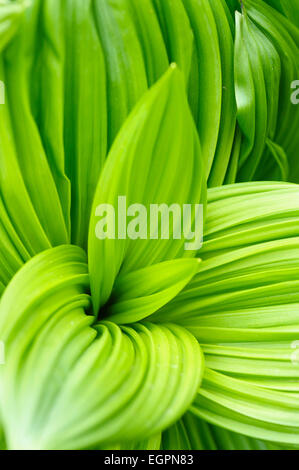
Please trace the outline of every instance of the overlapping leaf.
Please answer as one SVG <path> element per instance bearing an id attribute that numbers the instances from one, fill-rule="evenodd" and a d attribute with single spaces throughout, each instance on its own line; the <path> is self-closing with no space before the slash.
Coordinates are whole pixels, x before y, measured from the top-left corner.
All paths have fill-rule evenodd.
<path id="1" fill-rule="evenodd" d="M 264 1 L 284 15 L 298 27 L 299 27 L 299 4 L 298 0 L 291 0 L 293 1 L 285 0 L 264 0 Z"/>
<path id="2" fill-rule="evenodd" d="M 203 155 L 206 163 L 206 173 L 208 178 L 211 170 L 215 154 L 220 127 L 221 111 L 222 89 L 222 75 L 220 49 L 216 23 L 210 3 L 204 0 L 182 0 L 188 14 L 193 31 L 196 49 L 196 63 L 198 67 L 197 76 L 197 87 L 198 97 L 191 96 L 191 108 L 198 111 L 194 116 L 202 146 Z M 227 32 L 222 32 L 225 37 Z M 224 15 L 224 11 L 218 16 Z"/>
<path id="3" fill-rule="evenodd" d="M 66 172 L 70 179 L 72 188 L 72 209 L 71 213 L 72 227 L 72 243 L 87 248 L 88 227 L 92 203 L 98 179 L 106 157 L 107 147 L 107 91 L 105 62 L 101 43 L 102 39 L 98 37 L 98 33 L 93 14 L 93 2 L 84 0 L 75 2 L 68 0 L 65 4 L 64 14 L 65 20 L 66 56 L 65 60 L 64 105 L 65 164 Z"/>
<path id="4" fill-rule="evenodd" d="M 299 447 L 299 354 L 299 191 L 296 185 L 277 183 L 246 183 L 210 189 L 204 244 L 199 253 L 184 250 L 185 238 L 144 240 L 135 221 L 135 240 L 96 239 L 100 203 L 114 206 L 118 225 L 118 196 L 126 196 L 126 207 L 138 203 L 149 209 L 152 204 L 205 204 L 205 179 L 212 186 L 239 181 L 272 179 L 299 182 L 298 151 L 299 108 L 291 102 L 292 82 L 299 78 L 298 0 L 32 0 L 0 1 L 0 81 L 5 83 L 5 106 L 0 105 L 0 340 L 5 342 L 5 365 L 0 367 L 0 448 L 49 449 L 260 449 Z M 50 247 L 71 242 L 86 248 L 91 205 L 96 189 L 89 235 L 89 268 L 84 251 L 74 246 Z M 202 386 L 203 363 L 201 347 L 205 354 L 206 367 Z"/>
<path id="5" fill-rule="evenodd" d="M 150 437 L 174 422 L 188 408 L 198 388 L 203 370 L 203 357 L 196 339 L 186 330 L 173 324 L 158 326 L 148 323 L 120 327 L 113 323 L 107 322 L 93 324 L 94 317 L 87 315 L 91 298 L 86 294 L 88 287 L 88 275 L 84 252 L 79 247 L 63 246 L 48 250 L 35 257 L 20 270 L 6 290 L 0 305 L 0 337 L 6 347 L 6 361 L 0 372 L 1 415 L 4 423 L 7 442 L 10 448 L 27 449 L 62 449 L 91 448 Z"/>
<path id="6" fill-rule="evenodd" d="M 279 101 L 277 127 L 274 139 L 276 143 L 285 151 L 289 162 L 290 170 L 289 181 L 298 182 L 298 160 L 297 156 L 299 143 L 297 130 L 299 125 L 299 107 L 293 104 L 291 97 L 292 90 L 291 86 L 293 82 L 298 79 L 299 71 L 299 36 L 298 29 L 287 19 L 282 15 L 268 6 L 262 0 L 248 0 L 246 3 L 246 10 L 251 19 L 263 32 L 270 40 L 274 46 L 279 56 L 281 63 L 281 76 L 279 94 Z M 270 161 L 265 160 L 262 170 L 264 170 L 257 175 L 259 179 L 268 178 L 276 164 L 275 160 L 270 155 Z"/>
<path id="7" fill-rule="evenodd" d="M 188 412 L 183 418 L 174 425 L 166 430 L 163 434 L 162 443 L 163 450 L 267 450 L 271 448 L 269 443 L 229 431 L 227 429 L 212 425 L 197 417 L 195 414 Z"/>
<path id="8" fill-rule="evenodd" d="M 168 54 L 169 61 L 177 63 L 183 73 L 187 85 L 188 82 L 192 60 L 193 48 L 193 34 L 187 14 L 184 8 L 182 0 L 170 0 L 166 2 L 158 0 L 151 0 L 152 4 L 155 9 L 163 35 Z"/>
<path id="9" fill-rule="evenodd" d="M 148 222 L 146 237 L 136 234 L 136 240 L 131 240 L 126 236 L 97 239 L 96 230 L 99 219 L 97 215 L 97 207 L 103 204 L 111 204 L 118 219 L 118 197 L 126 197 L 126 207 L 136 204 L 143 204 L 147 210 L 147 222 L 152 204 L 180 205 L 205 203 L 205 178 L 200 146 L 185 94 L 183 81 L 177 68 L 173 65 L 162 78 L 145 96 L 136 107 L 119 134 L 112 148 L 100 178 L 92 211 L 89 239 L 89 266 L 91 278 L 91 289 L 96 314 L 101 305 L 106 303 L 111 293 L 115 279 L 119 272 L 123 274 L 163 261 L 185 256 L 193 256 L 193 252 L 184 250 L 185 236 L 176 239 L 172 237 L 175 228 L 170 227 L 169 237 L 163 238 L 162 228 L 160 221 L 155 230 L 160 237 L 150 237 Z M 190 220 L 193 231 L 196 214 L 193 209 Z M 170 142 L 169 134 L 173 135 Z"/>
<path id="10" fill-rule="evenodd" d="M 211 423 L 248 436 L 287 445 L 298 445 L 298 415 L 297 406 L 298 398 L 299 370 L 296 350 L 299 334 L 299 299 L 298 295 L 299 277 L 299 240 L 298 236 L 299 198 L 298 186 L 268 183 L 252 184 L 248 183 L 209 190 L 208 216 L 206 225 L 207 241 L 200 252 L 203 260 L 199 267 L 199 272 L 182 292 L 170 303 L 152 316 L 152 320 L 174 321 L 185 326 L 196 336 L 203 347 L 207 366 L 205 379 L 191 411 Z"/>
<path id="11" fill-rule="evenodd" d="M 152 0 L 143 0 L 142 2 L 138 0 L 128 0 L 126 3 L 133 20 L 142 50 L 147 77 L 147 81 L 149 86 L 153 85 L 163 74 L 167 69 L 169 65 L 169 60 L 167 51 L 160 25 Z"/>
<path id="12" fill-rule="evenodd" d="M 273 139 L 275 134 L 277 121 L 280 75 L 280 58 L 272 44 L 248 18 L 245 11 L 244 14 L 236 13 L 236 22 L 235 63 L 235 83 L 238 112 L 238 122 L 244 136 L 242 141 L 239 159 L 239 169 L 238 178 L 244 181 L 253 179 L 265 149 L 267 138 Z"/>
<path id="13" fill-rule="evenodd" d="M 127 0 L 96 0 L 93 3 L 93 8 L 96 25 L 105 56 L 107 76 L 108 148 L 113 142 L 115 137 L 126 118 L 138 100 L 147 89 L 147 77 L 140 43 L 138 39 L 133 20 L 127 5 Z"/>
<path id="14" fill-rule="evenodd" d="M 22 20 L 22 16 L 25 10 L 26 6 L 25 0 L 12 3 L 7 0 L 1 0 L 0 5 L 0 51 L 2 51 L 17 30 Z"/>
<path id="15" fill-rule="evenodd" d="M 1 189 L 5 199 L 12 191 L 19 192 L 19 187 L 15 174 L 21 172 L 23 181 L 38 218 L 47 238 L 52 245 L 69 241 L 68 234 L 60 199 L 52 173 L 48 163 L 38 130 L 31 111 L 29 98 L 31 86 L 30 75 L 35 58 L 36 43 L 38 36 L 38 24 L 39 2 L 35 2 L 26 12 L 19 30 L 3 53 L 4 79 L 6 86 L 6 104 L 2 111 L 5 115 L 9 113 L 10 119 L 6 115 L 2 125 L 11 130 L 14 155 L 8 153 L 4 142 L 4 154 L 1 160 Z M 1 140 L 8 139 L 10 134 L 5 131 L 5 136 Z M 19 167 L 13 171 L 12 166 Z"/>
<path id="16" fill-rule="evenodd" d="M 53 244 L 66 243 L 69 239 L 56 187 L 42 146 L 37 127 L 31 114 L 29 96 L 30 86 L 27 79 L 30 62 L 20 70 L 20 66 L 26 59 L 26 47 L 30 47 L 32 38 L 28 37 L 25 41 L 23 36 L 27 34 L 26 28 L 30 29 L 34 22 L 33 12 L 31 8 L 31 15 L 25 19 L 24 15 L 18 19 L 23 25 L 19 35 L 13 38 L 3 53 L 0 58 L 0 78 L 5 85 L 5 105 L 0 106 L 0 222 L 1 241 L 0 256 L 1 273 L 0 277 L 1 291 L 21 265 L 36 253 L 48 248 Z M 4 15 L 9 6 L 6 2 L 0 5 L 0 19 L 4 9 Z M 14 23 L 9 23 L 11 28 L 5 31 L 11 35 L 16 32 Z M 23 6 L 22 2 L 14 5 L 16 11 Z"/>
<path id="17" fill-rule="evenodd" d="M 190 281 L 198 271 L 199 259 L 190 259 L 186 258 L 163 262 L 118 277 L 116 281 L 108 304 L 104 310 L 110 321 L 123 324 L 140 321 L 156 311 L 176 296 Z"/>

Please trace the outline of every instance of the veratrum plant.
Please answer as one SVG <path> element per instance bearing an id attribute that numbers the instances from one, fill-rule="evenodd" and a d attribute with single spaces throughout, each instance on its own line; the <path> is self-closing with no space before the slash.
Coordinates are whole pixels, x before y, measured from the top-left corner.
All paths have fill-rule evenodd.
<path id="1" fill-rule="evenodd" d="M 299 106 L 290 98 L 299 77 L 299 0 L 25 0 L 0 0 L 0 84 L 4 102 L 0 104 L 0 340 L 5 354 L 0 360 L 0 449 L 244 449 L 299 449 L 299 141 Z M 166 238 L 161 220 L 152 239 L 138 236 L 97 238 L 98 206 L 111 205 L 119 218 L 118 197 L 125 196 L 127 205 L 140 204 L 147 210 L 154 204 L 203 205 L 203 246 L 198 250 L 185 250 L 186 234 L 178 238 L 171 226 Z M 189 219 L 191 232 L 196 230 L 195 213 Z"/>

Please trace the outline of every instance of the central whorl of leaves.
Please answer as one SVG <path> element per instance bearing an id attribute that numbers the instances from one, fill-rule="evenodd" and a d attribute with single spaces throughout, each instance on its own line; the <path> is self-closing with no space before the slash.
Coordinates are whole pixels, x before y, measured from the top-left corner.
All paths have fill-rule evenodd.
<path id="1" fill-rule="evenodd" d="M 0 340 L 5 344 L 5 364 L 0 367 L 0 446 L 15 449 L 159 448 L 170 449 L 262 448 L 299 445 L 298 364 L 291 358 L 299 339 L 299 231 L 299 186 L 283 183 L 244 183 L 209 189 L 206 204 L 206 187 L 252 180 L 272 179 L 298 181 L 298 135 L 299 109 L 290 102 L 290 85 L 299 75 L 298 0 L 243 0 L 0 0 L 0 79 L 5 85 L 5 105 L 0 107 Z M 96 240 L 96 207 L 100 204 L 113 204 L 124 194 L 130 203 L 203 204 L 205 208 L 204 244 L 199 253 L 183 251 L 184 240 Z"/>
<path id="2" fill-rule="evenodd" d="M 2 412 L 8 443 L 12 448 L 27 449 L 69 449 L 98 447 L 123 441 L 130 441 L 151 436 L 176 420 L 190 405 L 198 388 L 203 371 L 203 359 L 198 342 L 187 330 L 173 324 L 157 325 L 150 323 L 134 324 L 120 327 L 110 322 L 97 322 L 94 317 L 86 314 L 90 305 L 87 267 L 85 254 L 79 247 L 62 246 L 48 250 L 32 259 L 15 277 L 2 298 L 0 310 L 0 330 L 7 349 L 6 365 L 1 368 L 1 392 Z"/>
<path id="3" fill-rule="evenodd" d="M 50 249 L 34 257 L 16 275 L 5 291 L 0 304 L 0 336 L 6 347 L 6 363 L 1 369 L 1 392 L 2 414 L 8 445 L 13 448 L 90 448 L 149 438 L 174 422 L 188 409 L 198 389 L 203 372 L 203 359 L 198 342 L 187 330 L 173 324 L 133 323 L 150 315 L 174 297 L 198 271 L 199 263 L 196 258 L 174 259 L 184 255 L 183 240 L 148 240 L 137 243 L 118 240 L 96 240 L 94 217 L 92 217 L 89 239 L 89 264 L 92 298 L 89 297 L 89 278 L 85 255 L 81 248 L 67 245 Z M 119 194 L 126 194 L 129 203 L 134 200 L 148 205 L 152 202 L 205 202 L 205 187 L 199 142 L 185 96 L 183 83 L 178 69 L 174 66 L 147 94 L 131 115 L 112 148 L 100 180 L 94 203 L 103 202 L 115 203 Z M 99 311 L 99 323 L 96 316 L 90 315 L 92 299 L 95 313 L 109 298 L 112 291 L 114 301 L 105 311 L 106 322 Z M 171 146 L 167 137 L 171 130 L 175 136 Z M 126 326 L 119 326 L 109 321 L 109 315 L 113 321 Z M 179 190 L 178 185 L 183 179 L 184 183 Z"/>

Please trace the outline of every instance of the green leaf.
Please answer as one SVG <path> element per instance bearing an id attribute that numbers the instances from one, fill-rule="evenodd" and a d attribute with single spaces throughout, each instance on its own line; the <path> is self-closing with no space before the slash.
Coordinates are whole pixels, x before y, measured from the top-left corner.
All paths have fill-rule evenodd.
<path id="1" fill-rule="evenodd" d="M 169 61 L 166 47 L 156 12 L 153 5 L 152 0 L 127 0 L 126 8 L 129 10 L 133 20 L 142 50 L 147 77 L 148 85 L 151 86 L 164 74 L 169 65 Z"/>
<path id="2" fill-rule="evenodd" d="M 156 0 L 151 0 L 157 14 L 163 35 L 168 54 L 169 62 L 173 62 L 177 64 L 181 70 L 184 76 L 186 84 L 188 83 L 193 51 L 193 34 L 188 17 L 181 0 L 170 0 L 166 1 Z"/>
<path id="3" fill-rule="evenodd" d="M 283 14 L 292 22 L 299 28 L 299 1 L 297 0 L 292 0 L 291 2 L 288 0 L 263 0 L 266 2 L 271 6 L 276 9 L 281 13 Z"/>
<path id="4" fill-rule="evenodd" d="M 199 259 L 179 259 L 161 263 L 119 276 L 116 281 L 108 304 L 105 308 L 105 315 L 109 320 L 120 324 L 124 324 L 139 321 L 150 315 L 166 304 L 178 294 L 189 282 L 198 271 Z"/>
<path id="5" fill-rule="evenodd" d="M 163 450 L 270 450 L 270 445 L 263 441 L 248 437 L 244 435 L 235 433 L 223 428 L 212 425 L 199 418 L 193 413 L 187 412 L 182 419 L 162 433 L 162 446 Z"/>
<path id="6" fill-rule="evenodd" d="M 127 206 L 134 204 L 143 204 L 146 208 L 148 218 L 151 205 L 165 203 L 168 207 L 172 204 L 197 204 L 205 202 L 204 168 L 196 130 L 190 112 L 184 90 L 184 84 L 180 73 L 176 67 L 172 66 L 159 82 L 153 86 L 136 107 L 128 119 L 113 145 L 100 179 L 93 206 L 89 236 L 89 265 L 91 280 L 91 288 L 95 312 L 108 301 L 115 280 L 120 270 L 122 275 L 159 262 L 187 256 L 194 256 L 193 252 L 184 250 L 185 239 L 172 239 L 173 229 L 171 227 L 168 239 L 138 239 L 118 238 L 117 233 L 114 239 L 108 238 L 100 240 L 95 236 L 98 220 L 96 208 L 102 204 L 112 204 L 118 218 L 118 196 L 127 196 Z M 194 230 L 195 214 L 192 210 L 191 223 Z M 155 233 L 159 236 L 160 222 L 159 227 L 155 227 Z"/>
<path id="7" fill-rule="evenodd" d="M 239 166 L 238 179 L 241 181 L 247 181 L 252 179 L 260 161 L 265 145 L 267 130 L 267 101 L 266 88 L 263 70 L 262 55 L 260 51 L 260 41 L 264 39 L 259 35 L 257 30 L 247 17 L 246 14 L 239 14 L 237 11 L 236 16 L 235 66 L 235 89 L 237 105 L 237 115 L 238 123 L 244 137 L 239 158 Z"/>
<path id="8" fill-rule="evenodd" d="M 203 385 L 194 403 L 190 409 L 191 412 L 213 424 L 230 429 L 232 431 L 256 438 L 272 441 L 282 445 L 298 445 L 298 428 L 299 420 L 297 404 L 298 400 L 298 393 L 287 394 L 273 390 L 266 390 L 241 379 L 234 378 L 206 369 Z"/>
<path id="9" fill-rule="evenodd" d="M 299 115 L 299 107 L 294 105 L 291 100 L 291 85 L 293 81 L 298 79 L 299 71 L 299 36 L 298 29 L 287 19 L 260 0 L 247 0 L 247 11 L 249 16 L 260 29 L 265 33 L 272 43 L 277 51 L 281 62 L 281 74 L 277 128 L 274 138 L 275 143 L 282 147 L 286 154 L 289 160 L 290 172 L 290 181 L 299 182 L 299 173 L 297 153 L 299 142 L 298 137 Z M 270 155 L 270 161 L 275 169 L 276 163 Z M 269 174 L 269 169 L 264 170 Z"/>
<path id="10" fill-rule="evenodd" d="M 29 87 L 30 108 L 38 129 L 47 160 L 56 185 L 68 233 L 70 233 L 70 218 L 71 192 L 70 183 L 65 172 L 64 125 L 64 61 L 65 57 L 63 17 L 65 12 L 64 3 L 56 0 L 35 0 L 34 7 L 38 16 L 38 29 L 37 34 L 39 46 L 34 52 L 34 58 L 28 79 Z"/>
<path id="11" fill-rule="evenodd" d="M 299 311 L 299 240 L 298 236 L 299 194 L 297 185 L 278 183 L 248 183 L 209 190 L 208 216 L 206 222 L 206 241 L 199 253 L 202 259 L 198 273 L 177 297 L 149 319 L 154 322 L 158 315 L 165 321 L 172 321 L 185 327 L 195 335 L 203 348 L 207 367 L 204 382 L 190 411 L 210 423 L 247 436 L 289 446 L 299 446 L 298 435 L 299 418 L 297 406 L 299 390 L 298 381 L 299 373 L 297 352 Z"/>
<path id="12" fill-rule="evenodd" d="M 198 108 L 198 114 L 194 116 L 198 131 L 202 147 L 203 156 L 206 164 L 206 176 L 209 176 L 212 166 L 215 154 L 219 133 L 221 114 L 222 92 L 222 78 L 221 59 L 219 41 L 215 19 L 209 2 L 205 0 L 183 0 L 193 31 L 195 41 L 198 67 L 198 82 L 197 86 L 199 91 L 198 96 L 199 103 Z M 191 96 L 191 102 L 193 101 Z"/>
<path id="13" fill-rule="evenodd" d="M 285 152 L 282 147 L 277 144 L 269 139 L 267 139 L 266 144 L 271 154 L 275 160 L 277 164 L 278 168 L 276 180 L 288 181 L 289 171 L 289 164 L 287 156 Z"/>
<path id="14" fill-rule="evenodd" d="M 37 2 L 27 10 L 19 30 L 6 49 L 3 55 L 3 67 L 1 79 L 6 83 L 6 103 L 2 112 L 5 116 L 3 133 L 5 134 L 1 159 L 1 190 L 9 211 L 19 212 L 13 198 L 20 198 L 19 194 L 8 199 L 8 194 L 20 191 L 17 181 L 17 173 L 21 173 L 23 181 L 36 214 L 29 223 L 31 227 L 37 217 L 44 231 L 44 235 L 50 245 L 55 245 L 69 242 L 69 237 L 59 195 L 42 143 L 39 132 L 31 111 L 29 98 L 30 86 L 30 76 L 35 56 L 32 52 L 35 48 L 37 36 L 39 6 Z M 11 141 L 5 144 L 7 140 Z"/>
<path id="15" fill-rule="evenodd" d="M 72 188 L 72 206 L 71 210 L 72 228 L 72 243 L 87 248 L 88 228 L 92 204 L 99 176 L 105 161 L 107 149 L 107 110 L 106 71 L 103 50 L 92 13 L 93 2 L 89 0 L 80 0 L 75 2 L 67 0 L 65 4 L 65 40 L 66 44 L 64 98 L 64 132 L 65 160 L 66 172 L 70 179 Z"/>
<path id="16" fill-rule="evenodd" d="M 5 343 L 6 361 L 0 371 L 0 406 L 9 449 L 65 449 L 106 448 L 121 442 L 144 440 L 158 433 L 180 418 L 190 405 L 198 389 L 203 372 L 203 358 L 197 340 L 186 330 L 172 324 L 160 326 L 147 323 L 120 327 L 110 322 L 93 323 L 94 317 L 87 315 L 90 305 L 87 268 L 84 251 L 71 245 L 48 250 L 30 260 L 17 274 L 6 290 L 0 304 L 0 338 Z"/>
<path id="17" fill-rule="evenodd" d="M 1 0 L 0 5 L 0 52 L 4 49 L 16 32 L 20 24 L 25 10 L 28 5 L 26 1 L 27 0 L 15 2 L 12 3 L 10 0 Z"/>
<path id="18" fill-rule="evenodd" d="M 230 18 L 226 4 L 224 0 L 208 0 L 210 4 L 216 24 L 221 58 L 221 75 L 222 91 L 221 118 L 217 145 L 211 171 L 208 182 L 209 187 L 216 186 L 223 184 L 229 163 L 230 159 L 235 135 L 236 121 L 236 105 L 234 91 L 233 38 L 233 33 L 231 29 Z"/>
<path id="19" fill-rule="evenodd" d="M 127 0 L 95 0 L 93 7 L 94 14 L 99 36 L 103 49 L 106 63 L 107 79 L 108 148 L 110 148 L 120 128 L 128 115 L 139 99 L 146 90 L 148 85 L 142 51 L 130 12 L 127 6 Z"/>

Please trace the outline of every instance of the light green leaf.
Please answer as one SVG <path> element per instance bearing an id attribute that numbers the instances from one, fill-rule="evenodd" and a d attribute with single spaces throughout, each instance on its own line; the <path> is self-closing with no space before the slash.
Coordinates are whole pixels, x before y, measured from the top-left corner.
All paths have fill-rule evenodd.
<path id="1" fill-rule="evenodd" d="M 126 9 L 127 7 L 131 15 L 138 35 L 138 39 L 141 45 L 147 77 L 148 85 L 151 86 L 164 74 L 169 65 L 169 61 L 166 46 L 158 19 L 152 0 L 127 0 Z"/>
<path id="2" fill-rule="evenodd" d="M 91 300 L 86 293 L 88 289 L 88 278 L 84 252 L 79 247 L 63 246 L 48 250 L 29 261 L 17 274 L 6 290 L 0 304 L 0 338 L 5 343 L 6 361 L 0 370 L 0 406 L 9 449 L 64 449 L 107 448 L 120 442 L 142 440 L 157 434 L 177 420 L 187 410 L 194 398 L 203 374 L 203 358 L 197 341 L 187 330 L 171 324 L 159 326 L 148 323 L 120 327 L 110 322 L 93 323 L 94 317 L 87 315 Z"/>
<path id="3" fill-rule="evenodd" d="M 0 50 L 1 52 L 9 42 L 16 32 L 20 24 L 25 10 L 28 5 L 28 1 L 27 0 L 15 2 L 11 2 L 10 0 L 1 0 L 0 3 Z"/>
<path id="4" fill-rule="evenodd" d="M 198 271 L 199 263 L 199 259 L 177 259 L 179 260 L 168 261 L 147 267 L 118 277 L 115 283 L 109 302 L 105 308 L 105 315 L 111 321 L 121 324 L 129 323 L 139 321 L 150 315 L 174 298 L 186 285 Z"/>
<path id="5" fill-rule="evenodd" d="M 127 207 L 133 204 L 143 204 L 147 210 L 147 230 L 150 226 L 149 213 L 152 204 L 165 204 L 169 207 L 173 204 L 197 204 L 205 202 L 204 170 L 198 138 L 184 91 L 184 84 L 180 73 L 176 67 L 172 66 L 159 82 L 148 92 L 136 107 L 126 122 L 112 148 L 101 176 L 93 205 L 89 237 L 89 266 L 91 278 L 91 288 L 95 312 L 106 303 L 111 293 L 115 279 L 120 271 L 122 275 L 155 263 L 185 256 L 192 257 L 195 253 L 184 250 L 185 238 L 173 239 L 174 228 L 170 227 L 169 236 L 159 238 L 159 232 L 163 229 L 161 225 L 153 227 L 159 239 L 147 239 L 140 239 L 132 240 L 115 234 L 115 238 L 97 239 L 96 228 L 99 221 L 96 208 L 103 204 L 112 204 L 118 218 L 118 196 L 126 196 Z M 196 213 L 192 209 L 191 223 L 193 230 Z"/>
<path id="6" fill-rule="evenodd" d="M 227 429 L 212 425 L 199 418 L 193 413 L 187 412 L 182 419 L 162 433 L 162 445 L 163 450 L 267 450 L 271 447 L 264 441 L 259 440 L 229 431 Z"/>
<path id="7" fill-rule="evenodd" d="M 299 172 L 297 155 L 299 142 L 298 137 L 299 115 L 299 107 L 293 104 L 291 100 L 291 85 L 293 81 L 298 79 L 299 69 L 299 36 L 298 29 L 287 19 L 260 0 L 247 0 L 247 11 L 249 16 L 261 30 L 263 30 L 276 49 L 279 55 L 281 63 L 281 74 L 277 130 L 274 139 L 275 143 L 281 146 L 288 156 L 290 168 L 290 181 L 299 182 Z M 270 156 L 270 162 L 275 169 L 276 164 Z M 271 168 L 270 164 L 270 169 L 266 168 L 265 172 L 269 174 Z"/>
<path id="8" fill-rule="evenodd" d="M 65 39 L 66 45 L 64 95 L 64 139 L 66 172 L 70 179 L 72 187 L 72 205 L 71 209 L 72 229 L 72 243 L 87 248 L 88 228 L 92 204 L 97 183 L 106 157 L 107 147 L 107 108 L 106 73 L 104 57 L 101 43 L 93 15 L 93 2 L 89 0 L 80 0 L 75 2 L 69 0 L 65 1 Z"/>
<path id="9" fill-rule="evenodd" d="M 37 38 L 39 3 L 35 2 L 32 7 L 27 9 L 20 28 L 4 52 L 3 65 L 3 80 L 6 84 L 6 103 L 1 112 L 6 116 L 3 123 L 4 131 L 3 153 L 1 159 L 1 180 L 0 184 L 2 193 L 9 211 L 17 212 L 19 208 L 15 208 L 14 198 L 20 198 L 19 194 L 14 197 L 8 198 L 8 194 L 19 191 L 19 186 L 16 181 L 17 173 L 21 172 L 23 183 L 34 208 L 36 215 L 32 220 L 38 218 L 49 244 L 54 245 L 68 242 L 69 238 L 62 208 L 56 185 L 43 147 L 39 132 L 31 111 L 29 96 L 31 86 L 30 79 L 35 55 L 31 53 Z M 5 141 L 10 140 L 6 146 Z"/>
<path id="10" fill-rule="evenodd" d="M 38 21 L 38 28 L 37 35 L 40 47 L 36 48 L 34 59 L 28 80 L 30 89 L 29 93 L 31 112 L 37 124 L 46 157 L 56 185 L 68 233 L 70 233 L 70 218 L 71 192 L 70 183 L 65 173 L 64 128 L 64 61 L 66 53 L 64 45 L 64 30 L 63 19 L 65 12 L 64 3 L 56 0 L 34 0 L 35 9 L 37 9 Z"/>
<path id="11" fill-rule="evenodd" d="M 156 0 L 151 0 L 157 14 L 163 35 L 168 54 L 169 61 L 170 63 L 175 62 L 179 67 L 183 73 L 186 84 L 188 83 L 193 51 L 193 34 L 188 17 L 181 0 L 170 0 L 166 1 Z"/>
<path id="12" fill-rule="evenodd" d="M 104 51 L 107 75 L 108 148 L 110 148 L 121 126 L 130 112 L 147 88 L 147 80 L 144 62 L 141 48 L 130 12 L 127 7 L 127 0 L 95 0 L 93 3 L 93 10 L 100 40 Z"/>
<path id="13" fill-rule="evenodd" d="M 261 37 L 257 38 L 258 33 L 256 29 L 245 14 L 241 14 L 237 12 L 236 17 L 235 65 L 235 89 L 237 104 L 237 117 L 240 128 L 244 136 L 241 147 L 238 177 L 239 181 L 247 181 L 252 179 L 260 161 L 265 145 L 267 129 L 267 104 L 266 85 L 263 70 L 262 55 L 257 41 L 261 41 Z"/>
<path id="14" fill-rule="evenodd" d="M 234 90 L 233 39 L 233 35 L 230 22 L 230 15 L 224 0 L 209 0 L 217 28 L 221 60 L 221 74 L 222 94 L 221 117 L 218 140 L 212 168 L 209 177 L 209 187 L 216 186 L 223 184 L 231 155 L 235 135 L 236 121 L 236 106 Z"/>
<path id="15" fill-rule="evenodd" d="M 182 0 L 188 15 L 193 30 L 196 47 L 198 70 L 198 82 L 197 86 L 199 91 L 198 98 L 199 102 L 198 109 L 198 114 L 194 116 L 198 131 L 202 147 L 203 156 L 206 164 L 206 176 L 209 176 L 212 166 L 215 154 L 219 132 L 221 114 L 222 92 L 222 78 L 221 59 L 219 41 L 215 19 L 209 2 L 205 0 Z"/>
<path id="16" fill-rule="evenodd" d="M 206 369 L 203 385 L 190 411 L 211 423 L 228 429 L 232 431 L 256 438 L 275 442 L 281 445 L 299 445 L 298 436 L 299 423 L 298 406 L 298 393 L 287 394 L 273 390 L 266 390 L 255 385 L 251 385 L 245 380 L 237 379 Z"/>

